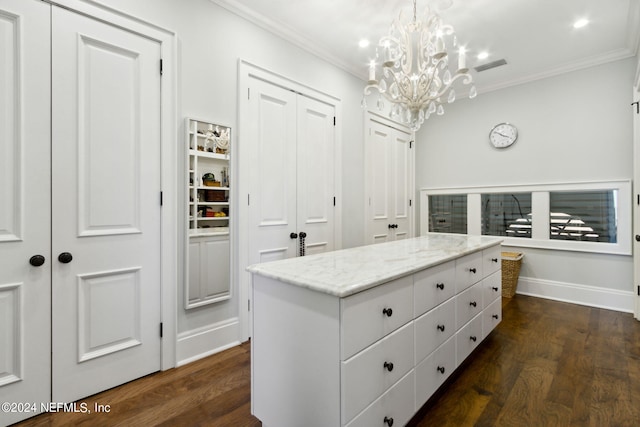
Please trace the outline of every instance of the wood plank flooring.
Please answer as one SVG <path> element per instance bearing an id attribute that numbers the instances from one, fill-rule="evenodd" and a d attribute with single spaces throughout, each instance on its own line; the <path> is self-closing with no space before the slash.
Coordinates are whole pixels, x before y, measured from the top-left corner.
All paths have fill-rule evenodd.
<path id="1" fill-rule="evenodd" d="M 640 426 L 640 323 L 627 314 L 517 295 L 511 299 L 503 299 L 503 321 L 470 357 L 459 372 L 455 373 L 409 423 L 410 427 L 449 426 Z M 89 414 L 59 413 L 41 415 L 16 425 L 20 427 L 47 426 L 176 426 L 254 427 L 262 425 L 250 412 L 250 345 L 246 343 L 218 354 L 182 367 L 151 375 L 83 400 L 92 410 L 95 403 L 110 405 L 110 412 Z"/>

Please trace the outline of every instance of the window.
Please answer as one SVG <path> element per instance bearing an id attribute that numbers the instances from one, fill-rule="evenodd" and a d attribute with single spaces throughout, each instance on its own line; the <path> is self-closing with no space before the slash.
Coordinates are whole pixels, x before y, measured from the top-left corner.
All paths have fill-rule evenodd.
<path id="1" fill-rule="evenodd" d="M 467 234 L 467 194 L 461 194 L 459 195 L 437 195 L 429 196 L 429 231 L 434 232 L 440 232 L 462 234 Z"/>
<path id="2" fill-rule="evenodd" d="M 531 238 L 532 230 L 531 197 L 531 193 L 491 193 L 481 195 L 482 219 L 481 217 L 482 234 L 494 236 L 506 236 L 518 238 Z"/>
<path id="3" fill-rule="evenodd" d="M 504 186 L 426 189 L 420 190 L 420 231 L 500 236 L 506 246 L 627 255 L 632 255 L 632 201 L 631 182 L 627 180 L 610 181 L 573 183 L 521 184 Z"/>
<path id="4" fill-rule="evenodd" d="M 550 239 L 617 243 L 617 190 L 600 190 L 598 191 L 574 191 L 550 192 Z"/>

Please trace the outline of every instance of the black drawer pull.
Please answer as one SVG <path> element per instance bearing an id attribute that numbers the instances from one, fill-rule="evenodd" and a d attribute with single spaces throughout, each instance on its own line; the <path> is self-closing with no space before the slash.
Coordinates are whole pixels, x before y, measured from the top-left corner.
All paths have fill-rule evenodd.
<path id="1" fill-rule="evenodd" d="M 469 270 L 470 272 L 475 274 L 476 272 L 476 268 L 469 268 Z"/>
<path id="2" fill-rule="evenodd" d="M 441 289 L 439 290 L 444 290 L 444 283 L 438 283 L 437 285 L 436 283 L 436 288 Z"/>
<path id="3" fill-rule="evenodd" d="M 473 301 L 469 303 L 470 306 L 477 307 L 477 303 L 474 301 Z"/>
<path id="4" fill-rule="evenodd" d="M 497 263 L 498 261 L 498 259 L 496 258 L 492 258 L 491 261 Z"/>
<path id="5" fill-rule="evenodd" d="M 389 371 L 389 372 L 393 371 L 394 366 L 392 362 L 386 362 L 385 360 L 383 367 Z"/>
<path id="6" fill-rule="evenodd" d="M 389 317 L 391 317 L 393 312 L 391 308 L 384 308 L 382 311 L 383 314 Z"/>
<path id="7" fill-rule="evenodd" d="M 386 417 L 386 415 L 383 422 L 389 427 L 392 427 L 394 422 L 393 418 L 391 417 Z"/>
<path id="8" fill-rule="evenodd" d="M 475 336 L 470 336 L 470 340 L 474 342 L 478 341 L 477 340 L 477 337 Z"/>
<path id="9" fill-rule="evenodd" d="M 446 331 L 445 330 L 445 325 L 437 325 L 437 329 L 441 331 L 442 332 Z"/>
<path id="10" fill-rule="evenodd" d="M 492 287 L 493 290 L 497 292 L 499 289 L 498 287 Z"/>
<path id="11" fill-rule="evenodd" d="M 493 317 L 491 318 L 498 319 L 499 319 L 499 316 L 496 314 L 495 314 L 491 316 Z"/>
<path id="12" fill-rule="evenodd" d="M 445 372 L 445 367 L 438 366 L 437 369 L 441 374 L 444 374 Z"/>

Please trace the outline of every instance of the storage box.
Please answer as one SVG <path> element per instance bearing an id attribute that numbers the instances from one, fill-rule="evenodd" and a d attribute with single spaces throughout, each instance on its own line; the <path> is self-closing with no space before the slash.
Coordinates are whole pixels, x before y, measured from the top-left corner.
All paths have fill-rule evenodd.
<path id="1" fill-rule="evenodd" d="M 502 297 L 512 298 L 515 294 L 522 260 L 524 254 L 519 252 L 502 252 Z"/>

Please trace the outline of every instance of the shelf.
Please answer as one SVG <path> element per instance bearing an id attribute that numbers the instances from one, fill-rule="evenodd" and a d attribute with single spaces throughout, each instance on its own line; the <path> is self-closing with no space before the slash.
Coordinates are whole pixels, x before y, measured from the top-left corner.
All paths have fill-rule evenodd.
<path id="1" fill-rule="evenodd" d="M 225 191 L 229 191 L 230 189 L 230 187 L 222 187 L 204 186 L 198 186 L 197 189 L 200 190 L 206 190 Z"/>
<path id="2" fill-rule="evenodd" d="M 200 221 L 216 221 L 229 220 L 229 217 L 227 216 L 223 217 L 198 217 L 197 220 Z"/>
<path id="3" fill-rule="evenodd" d="M 211 228 L 207 228 L 195 229 L 189 230 L 189 237 L 197 237 L 220 236 L 228 236 L 229 232 L 228 227 L 213 227 Z M 221 230 L 215 230 L 219 228 Z"/>
<path id="4" fill-rule="evenodd" d="M 229 161 L 229 154 L 221 154 L 209 152 L 190 149 L 189 152 L 190 155 L 208 158 L 226 161 Z"/>
<path id="5" fill-rule="evenodd" d="M 219 201 L 221 202 L 217 202 L 213 201 L 215 202 L 197 202 L 197 205 L 204 206 L 229 206 L 229 202 L 225 202 Z"/>

